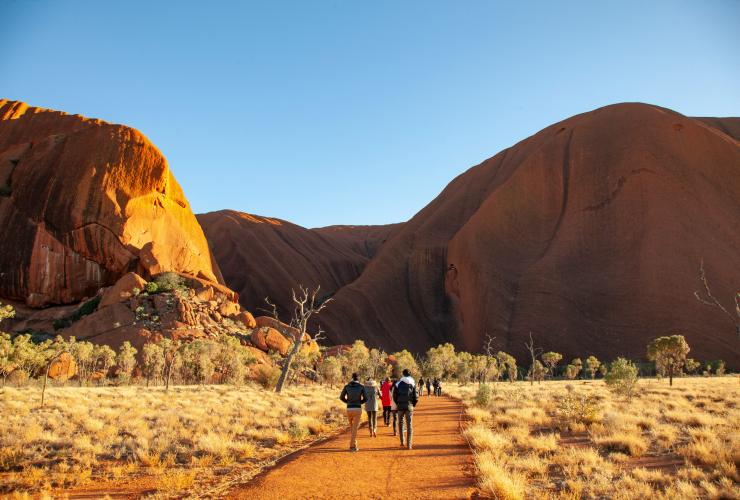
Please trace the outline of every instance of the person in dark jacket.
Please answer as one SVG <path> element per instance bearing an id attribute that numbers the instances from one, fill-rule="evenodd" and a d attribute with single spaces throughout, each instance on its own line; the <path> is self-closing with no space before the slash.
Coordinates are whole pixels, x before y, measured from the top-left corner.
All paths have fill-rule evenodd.
<path id="1" fill-rule="evenodd" d="M 409 450 L 412 449 L 412 424 L 413 410 L 418 401 L 415 381 L 410 375 L 409 370 L 404 369 L 402 378 L 395 384 L 393 392 L 393 399 L 396 404 L 398 413 L 398 428 L 401 446 L 406 446 Z M 404 441 L 404 420 L 406 429 L 406 438 Z"/>
<path id="2" fill-rule="evenodd" d="M 426 383 L 427 396 L 431 394 L 431 382 L 430 378 L 427 378 Z M 423 388 L 422 389 L 423 391 Z"/>
<path id="3" fill-rule="evenodd" d="M 418 382 L 418 387 L 417 394 L 419 397 L 423 396 L 424 383 L 425 383 L 424 379 L 422 378 L 420 378 Z"/>
<path id="4" fill-rule="evenodd" d="M 361 421 L 362 411 L 362 405 L 368 400 L 365 388 L 358 380 L 358 373 L 352 373 L 352 379 L 343 389 L 340 395 L 340 400 L 347 404 L 347 414 L 351 430 L 350 451 L 358 451 L 357 440 L 357 432 Z"/>

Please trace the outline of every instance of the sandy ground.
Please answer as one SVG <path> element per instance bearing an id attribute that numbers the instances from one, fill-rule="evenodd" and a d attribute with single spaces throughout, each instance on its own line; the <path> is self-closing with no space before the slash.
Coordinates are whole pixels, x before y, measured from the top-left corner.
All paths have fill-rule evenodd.
<path id="1" fill-rule="evenodd" d="M 392 435 L 392 428 L 384 425 L 379 413 L 378 438 L 370 438 L 364 414 L 358 440 L 359 452 L 349 452 L 349 433 L 345 432 L 335 437 L 288 457 L 274 467 L 264 472 L 245 485 L 230 492 L 228 498 L 255 499 L 286 499 L 367 498 L 376 499 L 385 498 L 451 499 L 470 498 L 475 495 L 475 482 L 472 455 L 460 432 L 461 402 L 445 397 L 423 396 L 414 411 L 414 434 L 412 450 L 402 449 L 398 437 Z"/>

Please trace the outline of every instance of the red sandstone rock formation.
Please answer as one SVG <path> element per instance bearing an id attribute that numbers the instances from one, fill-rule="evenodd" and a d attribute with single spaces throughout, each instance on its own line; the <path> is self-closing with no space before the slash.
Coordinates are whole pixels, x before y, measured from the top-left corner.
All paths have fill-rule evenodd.
<path id="1" fill-rule="evenodd" d="M 0 297 L 21 300 L 34 307 L 75 302 L 95 294 L 100 287 L 112 284 L 129 270 L 146 277 L 164 271 L 186 272 L 216 282 L 221 274 L 212 262 L 205 237 L 164 157 L 148 139 L 134 129 L 97 120 L 29 106 L 20 102 L 0 100 L 0 223 L 5 239 L 0 248 Z"/>
<path id="2" fill-rule="evenodd" d="M 594 354 L 605 360 L 620 355 L 643 358 L 648 339 L 676 332 L 685 335 L 696 359 L 724 359 L 734 366 L 740 366 L 740 348 L 733 323 L 716 310 L 697 302 L 692 293 L 700 287 L 696 276 L 702 257 L 715 293 L 729 304 L 740 281 L 740 157 L 738 119 L 693 119 L 659 107 L 641 104 L 619 104 L 578 115 L 549 127 L 460 175 L 433 201 L 391 236 L 356 281 L 342 288 L 320 317 L 331 341 L 344 344 L 360 338 L 389 350 L 407 347 L 418 351 L 443 341 L 453 341 L 462 349 L 479 350 L 487 333 L 497 337 L 497 347 L 524 359 L 524 343 L 531 331 L 539 347 L 564 353 L 567 357 Z"/>
<path id="3" fill-rule="evenodd" d="M 375 226 L 333 226 L 316 229 L 307 229 L 285 221 L 228 210 L 196 215 L 209 241 L 213 253 L 230 287 L 239 292 L 241 305 L 250 310 L 257 311 L 267 308 L 264 298 L 269 297 L 277 306 L 281 318 L 289 318 L 293 310 L 291 290 L 301 284 L 312 289 L 317 285 L 321 286 L 321 297 L 330 296 L 343 286 L 355 280 L 382 244 L 399 225 Z"/>

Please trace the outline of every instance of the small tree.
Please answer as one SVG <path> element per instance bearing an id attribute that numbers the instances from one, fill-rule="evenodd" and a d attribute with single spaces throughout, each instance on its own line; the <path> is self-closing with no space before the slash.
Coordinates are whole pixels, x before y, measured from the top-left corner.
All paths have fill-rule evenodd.
<path id="1" fill-rule="evenodd" d="M 581 359 L 579 358 L 575 358 L 571 361 L 570 365 L 573 365 L 577 370 L 575 376 L 572 378 L 577 378 L 578 376 L 581 372 L 583 368 L 583 364 Z"/>
<path id="2" fill-rule="evenodd" d="M 319 363 L 318 368 L 319 374 L 322 380 L 327 383 L 332 387 L 339 381 L 342 375 L 342 369 L 340 361 L 334 356 L 327 356 Z"/>
<path id="3" fill-rule="evenodd" d="M 536 359 L 530 370 L 529 374 L 530 380 L 535 381 L 535 380 L 539 383 L 543 381 L 546 373 L 546 369 L 542 363 Z"/>
<path id="4" fill-rule="evenodd" d="M 396 359 L 396 363 L 393 367 L 393 374 L 394 378 L 401 378 L 403 369 L 408 369 L 415 376 L 420 372 L 414 357 L 409 351 L 404 349 L 404 350 L 391 354 Z"/>
<path id="5" fill-rule="evenodd" d="M 721 360 L 718 360 L 715 372 L 716 376 L 723 376 L 725 373 L 725 362 Z"/>
<path id="6" fill-rule="evenodd" d="M 565 376 L 570 380 L 574 380 L 578 375 L 580 371 L 579 367 L 573 364 L 568 364 L 566 367 Z"/>
<path id="7" fill-rule="evenodd" d="M 293 346 L 284 361 L 278 381 L 276 385 L 275 391 L 280 393 L 285 385 L 294 359 L 300 350 L 303 344 L 308 338 L 307 330 L 309 321 L 312 316 L 319 313 L 323 310 L 332 299 L 328 298 L 322 302 L 317 300 L 317 297 L 320 287 L 318 286 L 311 292 L 306 288 L 300 285 L 298 287 L 299 293 L 297 294 L 295 289 L 292 290 L 292 297 L 295 307 L 293 315 L 290 324 L 297 332 L 292 334 Z M 277 307 L 267 299 L 264 300 L 273 307 L 273 315 L 277 321 L 276 324 L 280 327 L 280 323 L 277 317 Z M 318 334 L 314 339 L 317 340 Z"/>
<path id="8" fill-rule="evenodd" d="M 547 367 L 551 378 L 554 378 L 554 371 L 555 367 L 560 360 L 562 360 L 562 355 L 559 353 L 553 351 L 544 353 L 541 357 L 543 361 Z"/>
<path id="9" fill-rule="evenodd" d="M 164 369 L 165 385 L 165 390 L 168 391 L 173 372 L 180 360 L 183 344 L 178 340 L 174 340 L 166 338 L 163 338 L 159 344 L 162 349 Z"/>
<path id="10" fill-rule="evenodd" d="M 601 365 L 601 362 L 594 356 L 592 355 L 587 358 L 586 363 L 587 369 L 591 376 L 592 380 L 594 379 L 597 371 Z"/>
<path id="11" fill-rule="evenodd" d="M 499 351 L 496 356 L 500 367 L 502 371 L 505 370 L 508 376 L 510 382 L 514 382 L 517 377 L 517 370 L 516 359 L 511 355 L 505 352 Z"/>
<path id="12" fill-rule="evenodd" d="M 648 359 L 655 362 L 657 370 L 662 373 L 666 373 L 669 378 L 669 385 L 672 385 L 673 377 L 680 373 L 685 362 L 687 354 L 690 350 L 689 346 L 685 339 L 682 335 L 671 335 L 673 336 L 660 337 L 655 339 L 648 345 L 647 354 Z"/>
<path id="13" fill-rule="evenodd" d="M 689 374 L 693 374 L 701 367 L 701 363 L 697 361 L 692 358 L 687 358 L 685 362 L 685 368 L 687 373 Z"/>
<path id="14" fill-rule="evenodd" d="M 136 364 L 136 355 L 138 351 L 133 347 L 129 341 L 124 341 L 122 344 L 116 357 L 116 364 L 118 368 L 120 377 L 124 380 L 128 380 L 130 377 Z"/>
<path id="15" fill-rule="evenodd" d="M 143 346 L 142 363 L 142 371 L 145 378 L 147 387 L 149 386 L 152 379 L 157 379 L 161 378 L 164 367 L 164 352 L 161 346 L 156 343 L 149 342 Z"/>
<path id="16" fill-rule="evenodd" d="M 617 394 L 624 396 L 630 400 L 638 382 L 638 370 L 634 363 L 621 357 L 612 362 L 604 378 L 607 386 L 610 390 Z"/>
<path id="17" fill-rule="evenodd" d="M 450 343 L 445 343 L 432 348 L 427 351 L 427 358 L 429 362 L 430 370 L 433 377 L 447 379 L 455 374 L 457 367 L 457 358 L 454 346 Z"/>
<path id="18" fill-rule="evenodd" d="M 531 332 L 529 332 L 529 342 L 525 343 L 525 347 L 526 347 L 530 355 L 531 361 L 529 372 L 529 378 L 532 386 L 536 378 L 535 375 L 537 369 L 536 365 L 540 363 L 536 359 L 541 353 L 541 349 L 535 346 Z"/>
<path id="19" fill-rule="evenodd" d="M 472 363 L 473 359 L 473 355 L 463 351 L 457 353 L 458 362 L 457 363 L 456 374 L 459 385 L 467 385 L 473 375 Z"/>

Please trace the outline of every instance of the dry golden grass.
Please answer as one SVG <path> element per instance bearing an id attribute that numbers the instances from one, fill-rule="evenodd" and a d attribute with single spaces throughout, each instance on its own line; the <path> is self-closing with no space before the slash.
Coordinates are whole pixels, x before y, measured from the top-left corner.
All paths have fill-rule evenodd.
<path id="1" fill-rule="evenodd" d="M 490 401 L 484 408 L 475 404 L 477 385 L 460 387 L 448 383 L 446 390 L 466 402 L 470 419 L 465 433 L 474 449 L 482 494 L 496 498 L 625 498 L 685 499 L 694 498 L 740 498 L 740 478 L 736 467 L 740 464 L 740 385 L 737 377 L 707 378 L 677 378 L 672 389 L 665 380 L 640 380 L 635 396 L 630 402 L 609 392 L 601 380 L 550 381 L 532 386 L 527 382 L 495 383 Z M 578 414 L 578 408 L 588 408 L 588 419 Z"/>
<path id="2" fill-rule="evenodd" d="M 279 395 L 260 387 L 248 385 L 243 387 L 223 386 L 182 386 L 169 389 L 131 386 L 90 388 L 62 387 L 47 389 L 47 406 L 40 409 L 38 388 L 2 388 L 0 395 L 0 493 L 41 493 L 82 486 L 88 482 L 125 481 L 134 477 L 151 476 L 156 489 L 166 496 L 191 488 L 195 484 L 208 485 L 230 470 L 241 468 L 257 469 L 259 464 L 295 448 L 312 437 L 334 430 L 342 421 L 336 390 L 318 386 L 288 388 Z"/>

